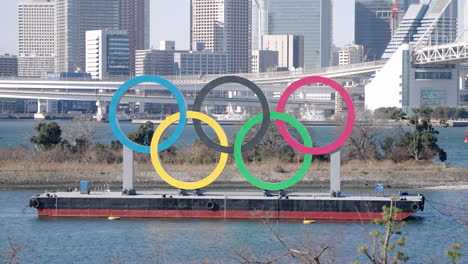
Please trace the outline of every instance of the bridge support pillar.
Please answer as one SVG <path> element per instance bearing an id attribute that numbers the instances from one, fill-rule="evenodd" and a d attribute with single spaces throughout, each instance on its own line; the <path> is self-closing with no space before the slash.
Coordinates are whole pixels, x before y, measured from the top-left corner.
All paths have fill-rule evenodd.
<path id="1" fill-rule="evenodd" d="M 107 118 L 107 110 L 108 102 L 104 102 L 99 100 L 96 102 L 97 110 L 96 114 L 94 117 L 97 121 L 102 122 L 100 121 L 105 121 Z"/>
<path id="2" fill-rule="evenodd" d="M 461 90 L 466 89 L 466 80 L 468 73 L 468 69 L 463 67 L 460 67 L 459 78 L 459 89 Z"/>
<path id="3" fill-rule="evenodd" d="M 339 197 L 341 192 L 341 152 L 342 151 L 338 150 L 331 153 L 330 154 L 330 191 L 332 196 L 335 197 Z"/>
<path id="4" fill-rule="evenodd" d="M 145 113 L 145 103 L 141 102 L 138 103 L 139 105 L 138 115 L 143 116 Z"/>
<path id="5" fill-rule="evenodd" d="M 37 105 L 37 113 L 33 115 L 35 119 L 46 119 L 50 117 L 51 115 L 52 114 L 57 113 L 57 102 L 52 100 L 46 99 L 47 100 L 39 99 L 38 98 Z"/>

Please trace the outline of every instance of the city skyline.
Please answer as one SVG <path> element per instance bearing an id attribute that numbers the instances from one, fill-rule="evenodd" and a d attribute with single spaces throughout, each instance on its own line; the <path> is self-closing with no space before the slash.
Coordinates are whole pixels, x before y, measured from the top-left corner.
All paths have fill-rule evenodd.
<path id="1" fill-rule="evenodd" d="M 158 49 L 160 40 L 172 40 L 176 41 L 177 49 L 182 50 L 190 48 L 190 0 L 175 0 L 171 1 L 157 0 L 150 0 L 151 9 L 150 14 L 151 19 L 150 26 L 150 48 Z M 333 42 L 335 46 L 341 47 L 354 41 L 354 20 L 355 0 L 333 0 Z M 0 23 L 3 25 L 0 30 L 3 40 L 0 44 L 0 54 L 7 53 L 17 55 L 18 51 L 17 42 L 18 42 L 17 21 L 17 3 L 26 0 L 10 0 L 3 3 L 3 7 L 0 11 Z M 464 3 L 466 0 L 459 0 L 459 32 L 463 32 Z M 171 24 L 171 27 L 157 27 L 158 24 L 164 24 L 165 21 L 172 19 L 175 13 L 182 13 L 187 15 L 178 17 L 179 21 Z M 157 8 L 162 5 L 163 8 Z"/>
<path id="2" fill-rule="evenodd" d="M 151 48 L 158 49 L 160 40 L 176 40 L 177 49 L 181 50 L 190 48 L 190 0 L 177 0 L 173 1 L 155 0 L 150 0 L 151 9 L 150 14 L 151 19 L 150 26 L 150 44 Z M 333 40 L 335 45 L 342 46 L 353 41 L 354 37 L 354 11 L 350 13 L 350 10 L 354 10 L 354 1 L 344 0 L 333 0 L 335 7 L 333 11 L 334 29 Z M 0 22 L 4 25 L 0 31 L 5 40 L 0 43 L 0 53 L 18 54 L 17 47 L 18 36 L 17 33 L 17 3 L 26 0 L 13 0 L 3 4 L 4 8 L 0 10 Z M 158 24 L 166 25 L 165 21 L 172 19 L 175 13 L 185 15 L 177 15 L 178 20 L 170 25 L 172 27 L 158 27 Z M 352 20 L 352 24 L 347 22 Z"/>

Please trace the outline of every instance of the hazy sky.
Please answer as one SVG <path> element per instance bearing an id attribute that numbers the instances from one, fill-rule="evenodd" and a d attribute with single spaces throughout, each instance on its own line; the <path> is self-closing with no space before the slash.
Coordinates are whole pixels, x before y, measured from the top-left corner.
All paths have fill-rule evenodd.
<path id="1" fill-rule="evenodd" d="M 155 48 L 159 48 L 159 40 L 175 40 L 177 49 L 189 49 L 189 14 L 190 0 L 151 0 L 151 45 Z M 334 6 L 334 12 L 333 16 L 334 40 L 335 45 L 342 46 L 351 42 L 354 40 L 354 4 L 355 0 L 333 0 Z M 0 43 L 0 54 L 6 53 L 17 54 L 17 9 L 16 4 L 21 0 L 2 0 L 2 7 L 0 10 L 0 35 L 2 39 Z M 468 0 L 459 0 L 460 3 Z"/>

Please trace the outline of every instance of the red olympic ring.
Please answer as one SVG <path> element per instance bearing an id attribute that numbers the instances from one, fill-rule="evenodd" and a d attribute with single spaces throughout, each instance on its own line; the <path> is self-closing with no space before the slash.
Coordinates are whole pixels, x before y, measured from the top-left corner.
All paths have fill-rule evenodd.
<path id="1" fill-rule="evenodd" d="M 289 145 L 298 151 L 306 154 L 319 155 L 330 153 L 338 149 L 344 144 L 351 134 L 355 123 L 355 108 L 351 98 L 346 89 L 336 82 L 328 78 L 317 76 L 310 76 L 299 80 L 291 84 L 284 92 L 280 98 L 277 107 L 276 112 L 283 113 L 288 99 L 298 88 L 308 84 L 320 83 L 331 87 L 337 91 L 341 96 L 346 104 L 348 110 L 347 123 L 343 132 L 338 139 L 326 146 L 322 147 L 307 147 L 297 142 L 289 133 L 283 120 L 276 120 L 277 126 L 281 135 Z"/>

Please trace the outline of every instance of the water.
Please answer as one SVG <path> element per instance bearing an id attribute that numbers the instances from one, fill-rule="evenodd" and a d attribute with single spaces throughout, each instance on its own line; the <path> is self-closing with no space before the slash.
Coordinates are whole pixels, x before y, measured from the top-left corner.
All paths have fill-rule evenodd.
<path id="1" fill-rule="evenodd" d="M 438 137 L 440 146 L 448 153 L 448 164 L 455 166 L 468 167 L 468 144 L 463 143 L 465 136 L 465 128 L 437 128 L 440 133 Z M 33 120 L 0 120 L 0 148 L 24 146 L 25 147 L 34 147 L 28 140 L 29 137 L 35 134 L 33 127 L 41 121 Z M 318 144 L 323 147 L 335 140 L 337 136 L 335 127 L 314 127 L 308 128 L 313 138 L 314 144 Z M 93 142 L 109 143 L 115 139 L 110 128 L 110 125 L 106 123 L 97 123 L 93 137 Z M 192 143 L 194 138 L 197 138 L 193 126 L 187 126 L 177 144 L 182 147 Z M 58 121 L 61 126 L 64 135 L 68 135 L 72 134 L 75 127 L 72 121 Z M 231 142 L 240 127 L 238 126 L 229 125 L 223 127 Z M 120 124 L 122 130 L 126 133 L 136 130 L 139 125 L 126 122 Z M 171 126 L 167 130 L 164 134 L 167 138 L 176 126 Z M 205 127 L 209 136 L 215 135 L 213 131 L 207 127 Z M 390 127 L 383 129 L 389 132 L 394 129 Z"/>
<path id="2" fill-rule="evenodd" d="M 219 263 L 232 263 L 235 257 L 234 250 L 250 249 L 260 257 L 277 256 L 284 252 L 280 244 L 276 241 L 266 225 L 260 222 L 224 221 L 123 219 L 119 221 L 109 221 L 105 219 L 56 219 L 38 218 L 35 209 L 25 208 L 27 200 L 38 191 L 0 191 L 0 255 L 8 250 L 5 238 L 9 236 L 14 244 L 26 247 L 19 254 L 20 263 L 110 263 L 117 259 L 126 263 L 188 263 L 199 263 L 203 260 Z M 465 208 L 465 211 L 451 207 L 432 204 L 438 211 L 427 204 L 424 212 L 420 212 L 409 220 L 403 231 L 406 238 L 406 245 L 404 252 L 411 257 L 409 263 L 430 263 L 428 258 L 432 256 L 436 259 L 436 263 L 448 263 L 444 256 L 446 250 L 451 243 L 462 243 L 464 256 L 458 263 L 468 263 L 468 254 L 467 207 L 468 191 L 423 191 L 429 202 L 433 200 L 456 207 Z M 309 249 L 319 250 L 321 246 L 329 245 L 333 247 L 329 253 L 337 259 L 336 263 L 349 263 L 358 259 L 366 263 L 364 258 L 358 258 L 357 247 L 369 243 L 368 232 L 377 229 L 376 225 L 369 223 L 332 223 L 320 222 L 309 225 L 300 223 L 285 222 L 272 224 L 273 229 L 277 230 L 286 243 L 291 246 L 299 246 L 304 243 Z"/>

